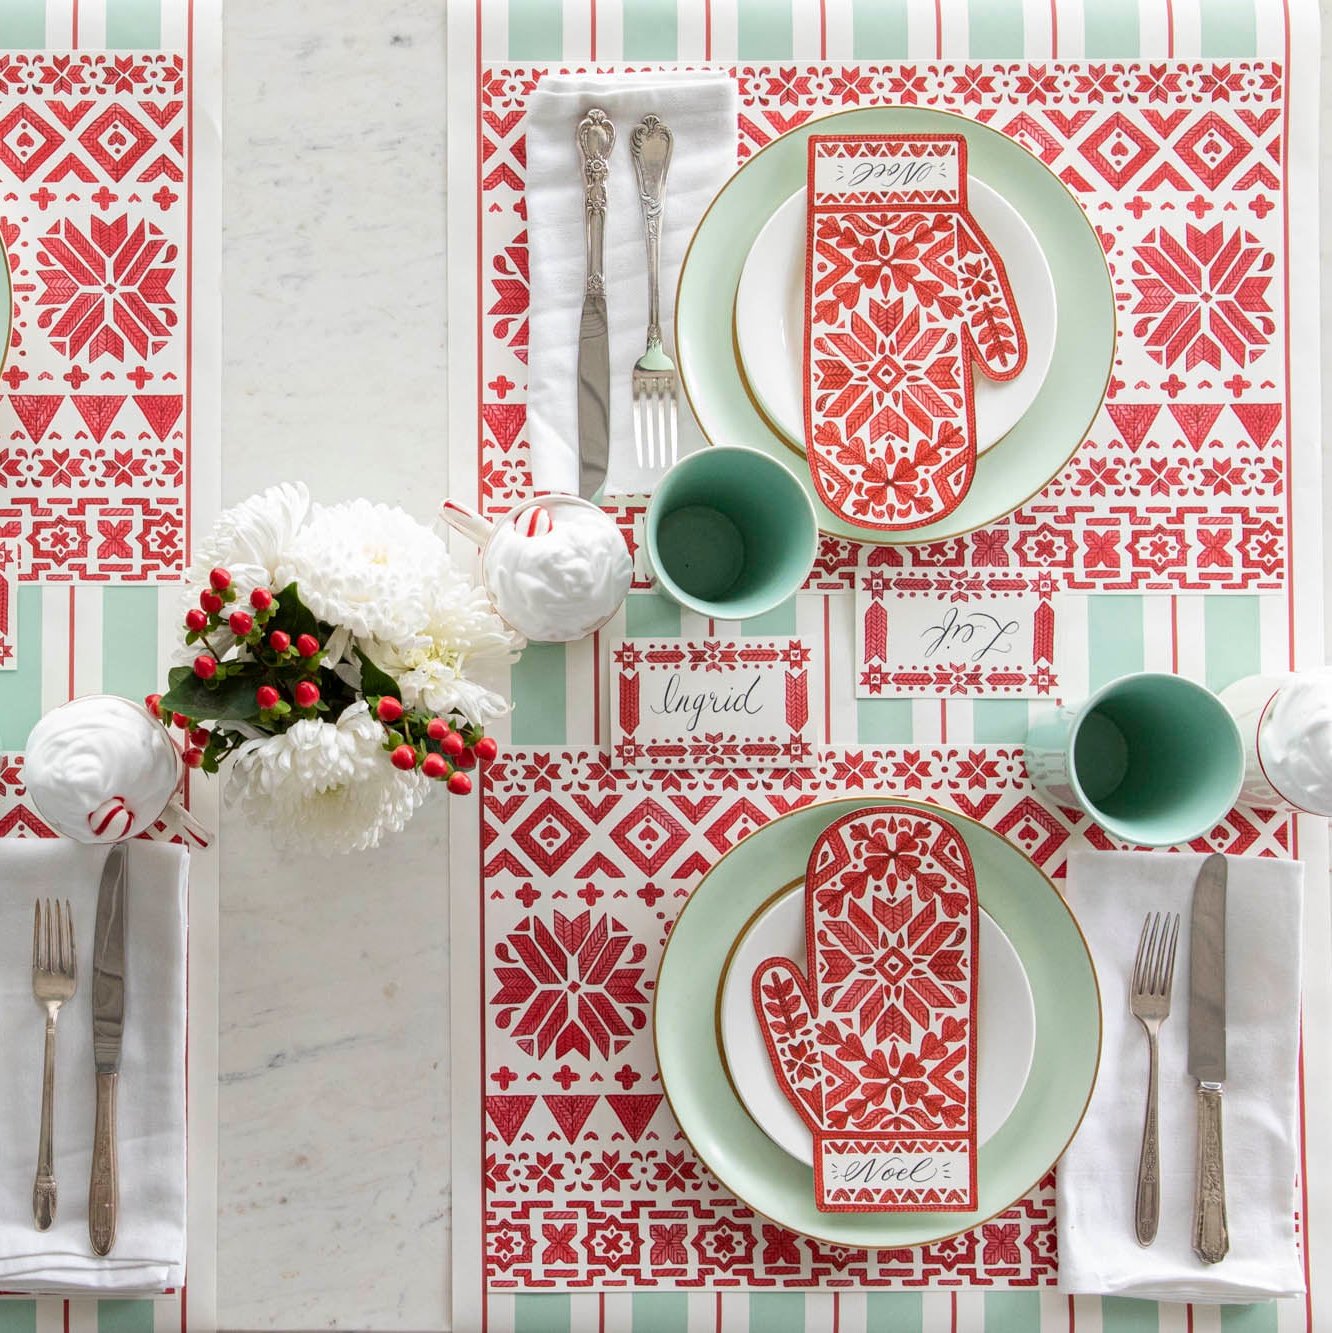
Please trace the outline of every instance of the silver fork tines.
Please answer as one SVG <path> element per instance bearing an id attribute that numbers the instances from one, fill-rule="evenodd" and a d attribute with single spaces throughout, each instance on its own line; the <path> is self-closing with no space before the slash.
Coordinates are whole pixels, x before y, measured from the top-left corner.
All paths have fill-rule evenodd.
<path id="1" fill-rule="evenodd" d="M 633 422 L 636 459 L 640 469 L 661 470 L 677 461 L 678 449 L 677 375 L 675 365 L 663 348 L 660 324 L 659 251 L 665 185 L 673 147 L 673 132 L 655 116 L 648 114 L 630 135 L 630 150 L 639 191 L 645 230 L 649 291 L 649 313 L 645 352 L 634 365 L 632 377 Z"/>
<path id="2" fill-rule="evenodd" d="M 1148 913 L 1143 923 L 1130 988 L 1130 1011 L 1143 1027 L 1149 1041 L 1149 1071 L 1146 1108 L 1135 1199 L 1135 1231 L 1139 1245 L 1148 1246 L 1155 1240 L 1159 1221 L 1160 1181 L 1158 1118 L 1158 1038 L 1161 1025 L 1169 1015 L 1180 918 L 1178 914 L 1164 914 Z"/>
<path id="3" fill-rule="evenodd" d="M 71 913 L 68 901 L 63 904 L 46 899 L 35 904 L 33 948 L 33 995 L 46 1012 L 44 1065 L 38 1163 L 33 1190 L 33 1218 L 38 1230 L 49 1230 L 56 1216 L 57 1192 L 53 1164 L 53 1112 L 56 1022 L 60 1007 L 74 995 L 77 984 L 77 963 Z"/>

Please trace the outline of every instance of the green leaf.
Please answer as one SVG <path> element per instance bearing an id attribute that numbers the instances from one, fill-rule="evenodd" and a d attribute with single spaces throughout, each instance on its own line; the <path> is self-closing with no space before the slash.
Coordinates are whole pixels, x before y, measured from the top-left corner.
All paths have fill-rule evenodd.
<path id="1" fill-rule="evenodd" d="M 182 713 L 197 721 L 249 721 L 259 719 L 259 709 L 255 696 L 257 676 L 253 679 L 250 672 L 239 673 L 222 681 L 210 683 L 200 679 L 188 668 L 176 668 L 169 673 L 170 687 L 161 702 L 162 709 Z"/>
<path id="2" fill-rule="evenodd" d="M 358 646 L 355 652 L 361 666 L 361 693 L 368 698 L 388 696 L 401 701 L 400 688 L 395 680 L 371 661 Z"/>
<path id="3" fill-rule="evenodd" d="M 322 639 L 320 622 L 301 600 L 296 582 L 293 582 L 276 594 L 280 607 L 267 628 L 280 628 L 286 630 L 294 641 L 302 634 L 308 633 Z"/>

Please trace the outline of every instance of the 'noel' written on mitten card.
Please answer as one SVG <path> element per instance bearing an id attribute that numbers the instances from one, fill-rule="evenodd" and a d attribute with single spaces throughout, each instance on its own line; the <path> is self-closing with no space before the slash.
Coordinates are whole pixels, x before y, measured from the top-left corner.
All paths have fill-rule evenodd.
<path id="1" fill-rule="evenodd" d="M 977 898 L 971 857 L 961 836 L 945 818 L 915 808 L 884 806 L 844 816 L 823 831 L 810 854 L 805 885 L 807 959 L 804 973 L 788 958 L 770 958 L 758 967 L 753 978 L 753 1001 L 779 1086 L 813 1134 L 815 1205 L 822 1211 L 966 1211 L 976 1207 L 976 1040 Z"/>
<path id="2" fill-rule="evenodd" d="M 972 483 L 976 462 L 972 366 L 996 381 L 1013 379 L 1026 363 L 1026 338 L 1002 260 L 968 209 L 966 139 L 959 134 L 811 136 L 808 141 L 808 211 L 805 343 L 805 428 L 808 459 L 817 491 L 827 506 L 857 526 L 886 531 L 910 529 L 934 522 L 958 507 Z"/>

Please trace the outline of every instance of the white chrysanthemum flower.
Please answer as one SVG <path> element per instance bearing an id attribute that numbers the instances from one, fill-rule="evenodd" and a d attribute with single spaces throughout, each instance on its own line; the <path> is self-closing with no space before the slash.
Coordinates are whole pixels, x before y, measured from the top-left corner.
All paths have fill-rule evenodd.
<path id="1" fill-rule="evenodd" d="M 283 584 L 296 580 L 303 601 L 322 622 L 348 627 L 356 637 L 398 642 L 419 633 L 427 620 L 435 589 L 446 584 L 453 572 L 446 545 L 438 535 L 400 509 L 359 499 L 332 506 L 314 505 L 308 519 L 282 554 L 277 575 Z"/>
<path id="2" fill-rule="evenodd" d="M 474 587 L 450 564 L 440 584 L 434 589 L 427 620 L 419 633 L 394 641 L 370 639 L 360 644 L 368 657 L 397 682 L 407 708 L 419 708 L 445 716 L 455 711 L 477 726 L 508 713 L 510 705 L 501 695 L 481 684 L 473 675 L 512 662 L 523 643 L 491 608 L 484 592 Z"/>
<path id="3" fill-rule="evenodd" d="M 278 844 L 289 849 L 329 854 L 377 847 L 385 834 L 400 831 L 427 795 L 431 782 L 417 771 L 405 772 L 394 767 L 382 747 L 385 733 L 362 700 L 348 707 L 335 723 L 311 719 L 299 720 L 283 733 L 244 743 L 234 758 L 228 794 L 248 814 L 270 827 Z"/>

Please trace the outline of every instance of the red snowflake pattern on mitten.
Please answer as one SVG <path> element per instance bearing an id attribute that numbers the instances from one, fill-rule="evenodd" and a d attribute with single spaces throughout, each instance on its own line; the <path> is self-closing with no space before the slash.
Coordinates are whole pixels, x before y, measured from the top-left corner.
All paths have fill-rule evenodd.
<path id="1" fill-rule="evenodd" d="M 977 907 L 974 873 L 966 844 L 947 819 L 912 808 L 886 806 L 844 816 L 823 831 L 810 854 L 805 885 L 807 961 L 803 974 L 788 958 L 768 958 L 754 973 L 752 999 L 781 1090 L 813 1133 L 816 1206 L 823 1211 L 935 1211 L 972 1209 L 976 1198 L 975 1074 Z"/>
<path id="2" fill-rule="evenodd" d="M 997 381 L 1015 378 L 1026 362 L 1026 339 L 1002 261 L 967 208 L 966 139 L 960 135 L 810 136 L 809 147 L 805 373 L 806 450 L 817 491 L 827 506 L 858 527 L 903 531 L 933 522 L 955 509 L 971 486 L 976 460 L 972 365 Z"/>

